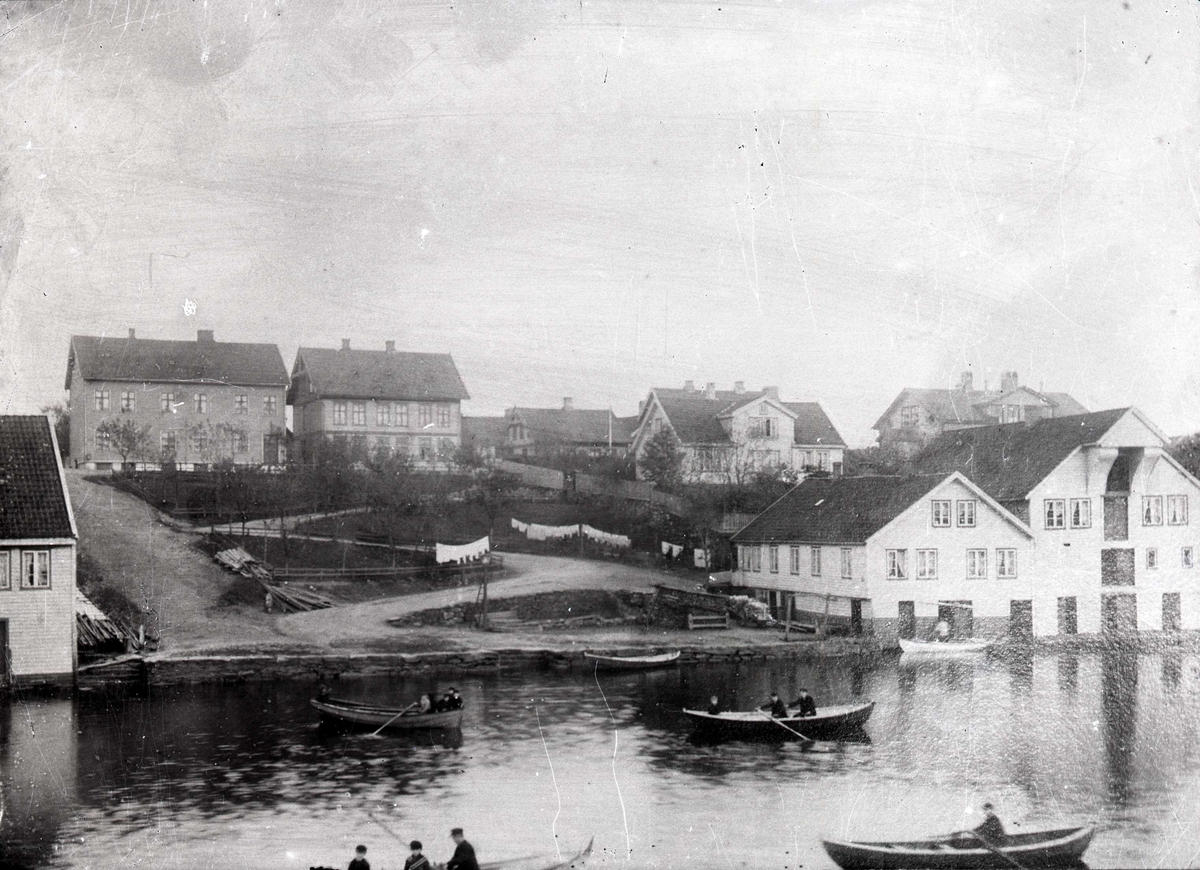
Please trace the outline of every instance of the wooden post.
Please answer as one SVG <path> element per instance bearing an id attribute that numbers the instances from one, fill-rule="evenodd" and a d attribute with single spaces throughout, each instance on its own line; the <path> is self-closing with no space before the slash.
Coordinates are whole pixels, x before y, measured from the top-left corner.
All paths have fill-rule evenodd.
<path id="1" fill-rule="evenodd" d="M 794 595 L 789 593 L 786 611 L 785 633 L 784 637 L 785 641 L 789 641 L 790 631 L 790 626 L 792 619 L 794 600 Z"/>
<path id="2" fill-rule="evenodd" d="M 488 619 L 487 615 L 488 595 L 488 567 L 485 563 L 483 574 L 483 595 L 482 608 L 481 627 L 487 628 Z"/>

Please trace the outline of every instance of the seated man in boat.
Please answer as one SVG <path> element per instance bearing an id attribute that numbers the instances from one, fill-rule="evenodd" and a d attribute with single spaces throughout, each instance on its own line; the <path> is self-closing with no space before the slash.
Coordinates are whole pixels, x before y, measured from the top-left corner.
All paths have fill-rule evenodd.
<path id="1" fill-rule="evenodd" d="M 799 696 L 791 702 L 788 706 L 796 710 L 795 715 L 802 717 L 815 717 L 817 714 L 817 709 L 814 698 L 809 694 L 805 688 L 799 689 Z"/>
<path id="2" fill-rule="evenodd" d="M 418 712 L 422 714 L 434 712 L 434 707 L 429 695 L 427 694 L 422 694 L 418 702 L 419 706 Z"/>
<path id="3" fill-rule="evenodd" d="M 417 840 L 413 840 L 410 844 L 411 855 L 405 861 L 404 870 L 431 870 L 432 866 L 427 857 L 422 854 L 423 844 Z"/>
<path id="4" fill-rule="evenodd" d="M 457 710 L 463 708 L 463 701 L 456 687 L 449 688 L 444 700 L 444 709 L 449 710 Z"/>
<path id="5" fill-rule="evenodd" d="M 718 696 L 714 694 L 710 699 L 710 703 L 707 711 L 709 715 L 719 715 L 722 711 Z"/>
<path id="6" fill-rule="evenodd" d="M 982 807 L 985 817 L 983 821 L 971 831 L 985 844 L 989 845 L 1004 841 L 1006 832 L 1001 821 L 994 812 L 993 803 L 985 802 Z"/>
<path id="7" fill-rule="evenodd" d="M 472 845 L 465 839 L 462 828 L 452 828 L 451 836 L 456 845 L 454 854 L 445 865 L 446 870 L 480 870 Z"/>
<path id="8" fill-rule="evenodd" d="M 789 718 L 789 713 L 787 707 L 782 701 L 776 692 L 771 692 L 769 708 L 772 718 Z"/>

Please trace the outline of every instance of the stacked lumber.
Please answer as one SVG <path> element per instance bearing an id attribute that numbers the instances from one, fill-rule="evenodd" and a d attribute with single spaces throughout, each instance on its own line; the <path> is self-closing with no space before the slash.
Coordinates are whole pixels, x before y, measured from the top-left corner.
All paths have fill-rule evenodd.
<path id="1" fill-rule="evenodd" d="M 331 599 L 307 589 L 290 587 L 287 583 L 276 584 L 272 569 L 251 555 L 228 538 L 214 533 L 211 537 L 219 548 L 214 555 L 215 561 L 234 572 L 257 581 L 265 593 L 270 595 L 272 606 L 277 606 L 284 612 L 300 612 L 333 607 L 334 603 Z"/>
<path id="2" fill-rule="evenodd" d="M 286 585 L 273 585 L 266 583 L 262 583 L 264 590 L 271 594 L 274 602 L 285 612 L 298 612 L 329 608 L 335 605 L 332 600 L 313 591 L 300 588 L 292 588 Z"/>
<path id="3" fill-rule="evenodd" d="M 80 648 L 95 649 L 110 645 L 124 647 L 128 638 L 132 640 L 132 635 L 96 607 L 78 588 L 76 592 L 75 609 L 77 636 L 77 644 Z"/>

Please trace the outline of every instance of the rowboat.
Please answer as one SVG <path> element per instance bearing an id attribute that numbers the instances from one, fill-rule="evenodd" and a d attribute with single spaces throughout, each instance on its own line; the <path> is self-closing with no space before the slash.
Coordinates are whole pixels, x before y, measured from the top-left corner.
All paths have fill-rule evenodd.
<path id="1" fill-rule="evenodd" d="M 854 842 L 822 839 L 822 844 L 832 860 L 843 868 L 879 868 L 883 870 L 894 868 L 1043 868 L 1075 866 L 1079 864 L 1094 834 L 1094 827 L 1074 827 L 1006 835 L 986 848 L 971 834 L 950 835 L 925 841 L 905 842 Z"/>
<path id="2" fill-rule="evenodd" d="M 618 670 L 640 670 L 666 666 L 675 662 L 681 655 L 679 650 L 658 654 L 630 656 L 610 656 L 587 652 L 583 653 L 585 661 L 592 663 L 597 669 Z"/>
<path id="3" fill-rule="evenodd" d="M 400 730 L 431 729 L 455 729 L 460 727 L 463 713 L 462 709 L 434 713 L 402 712 L 403 708 L 388 708 L 351 701 L 331 698 L 326 700 L 310 699 L 311 705 L 318 710 L 321 720 L 326 723 L 367 728 L 386 728 Z"/>
<path id="4" fill-rule="evenodd" d="M 757 739 L 787 739 L 834 740 L 858 735 L 873 711 L 874 701 L 859 705 L 834 705 L 820 708 L 816 716 L 803 717 L 773 718 L 766 710 L 738 711 L 713 714 L 698 710 L 683 710 L 696 727 L 697 731 L 725 737 Z"/>
<path id="5" fill-rule="evenodd" d="M 912 653 L 946 655 L 980 652 L 991 646 L 993 642 L 988 640 L 975 640 L 936 642 L 900 639 L 899 643 L 902 651 L 906 653 Z"/>
<path id="6" fill-rule="evenodd" d="M 536 856 L 491 862 L 479 862 L 480 870 L 566 870 L 583 867 L 592 852 L 594 837 L 584 849 L 569 858 Z"/>

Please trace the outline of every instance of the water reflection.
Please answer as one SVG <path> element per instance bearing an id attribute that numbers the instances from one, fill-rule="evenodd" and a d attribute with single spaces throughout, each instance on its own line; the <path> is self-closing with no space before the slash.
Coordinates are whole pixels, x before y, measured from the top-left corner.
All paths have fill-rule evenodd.
<path id="1" fill-rule="evenodd" d="M 1079 659 L 1077 655 L 1069 653 L 1063 653 L 1058 656 L 1057 663 L 1058 687 L 1060 693 L 1072 696 L 1076 693 L 1078 686 Z"/>
<path id="2" fill-rule="evenodd" d="M 1138 689 L 1138 654 L 1130 649 L 1114 647 L 1102 652 L 1102 677 L 1104 738 L 1108 767 L 1108 784 L 1111 795 L 1124 805 L 1130 798 L 1137 725 Z"/>

